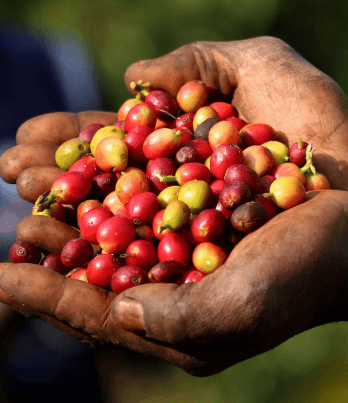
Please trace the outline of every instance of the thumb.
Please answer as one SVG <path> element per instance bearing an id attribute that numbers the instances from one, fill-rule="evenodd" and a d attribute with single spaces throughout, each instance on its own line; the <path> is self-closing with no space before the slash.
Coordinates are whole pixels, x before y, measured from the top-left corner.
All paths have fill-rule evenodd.
<path id="1" fill-rule="evenodd" d="M 179 343 L 188 338 L 188 330 L 186 313 L 187 301 L 187 296 L 190 292 L 198 283 L 189 283 L 179 286 L 172 284 L 145 284 L 140 287 L 134 287 L 125 291 L 117 297 L 112 314 L 117 325 L 125 330 L 144 335 L 153 339 L 171 344 L 175 343 Z M 190 304 L 190 309 L 194 311 L 194 306 Z"/>
<path id="2" fill-rule="evenodd" d="M 114 302 L 111 314 L 113 319 L 117 326 L 129 331 L 172 345 L 184 345 L 199 343 L 209 343 L 213 340 L 226 339 L 237 333 L 250 332 L 250 323 L 254 321 L 260 311 L 258 299 L 254 297 L 256 292 L 252 284 L 255 280 L 252 274 L 248 274 L 243 270 L 233 270 L 229 260 L 225 265 L 199 282 L 186 283 L 179 286 L 174 284 L 146 284 L 128 289 L 117 297 Z M 256 286 L 262 292 L 262 287 Z"/>
<path id="3" fill-rule="evenodd" d="M 233 42 L 229 43 L 217 42 L 192 42 L 156 59 L 139 61 L 133 64 L 126 70 L 125 77 L 125 81 L 128 88 L 131 93 L 136 94 L 130 87 L 130 82 L 137 81 L 150 82 L 152 88 L 157 89 L 161 89 L 175 97 L 180 87 L 185 83 L 192 80 L 202 80 L 209 88 L 212 98 L 218 97 L 221 99 L 231 100 L 236 83 L 235 74 L 236 66 L 230 54 L 233 49 Z"/>

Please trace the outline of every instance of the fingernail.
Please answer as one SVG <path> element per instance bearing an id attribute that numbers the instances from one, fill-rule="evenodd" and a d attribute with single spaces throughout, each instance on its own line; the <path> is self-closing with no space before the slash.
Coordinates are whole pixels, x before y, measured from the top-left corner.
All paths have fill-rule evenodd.
<path id="1" fill-rule="evenodd" d="M 121 301 L 119 301 L 116 307 L 115 318 L 118 325 L 122 328 L 128 331 L 144 333 L 146 331 L 144 317 L 144 312 L 141 304 L 137 301 L 128 297 L 124 297 Z"/>

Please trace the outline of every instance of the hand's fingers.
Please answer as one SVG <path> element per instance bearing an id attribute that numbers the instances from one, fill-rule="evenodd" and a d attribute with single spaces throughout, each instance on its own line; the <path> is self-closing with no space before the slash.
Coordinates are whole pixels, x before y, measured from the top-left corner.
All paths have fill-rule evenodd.
<path id="1" fill-rule="evenodd" d="M 18 175 L 16 183 L 16 188 L 19 195 L 22 199 L 27 201 L 34 204 L 38 197 L 51 188 L 52 185 L 56 178 L 57 178 L 62 174 L 67 172 L 57 167 L 45 166 L 44 167 L 38 166 L 34 166 L 36 167 L 31 167 L 24 170 Z"/>
<path id="2" fill-rule="evenodd" d="M 98 342 L 96 337 L 105 319 L 102 315 L 107 312 L 108 307 L 107 300 L 109 295 L 106 291 L 80 281 L 67 278 L 43 266 L 31 264 L 14 264 L 8 265 L 0 264 L 0 300 L 26 316 L 39 318 L 70 335 L 95 346 Z"/>
<path id="3" fill-rule="evenodd" d="M 106 125 L 113 125 L 117 120 L 117 113 L 98 111 L 87 111 L 74 114 L 66 112 L 58 112 L 41 115 L 28 120 L 21 125 L 18 130 L 16 136 L 17 144 L 23 144 L 39 142 L 44 142 L 52 144 L 59 145 L 66 141 L 79 135 L 79 133 L 83 128 L 92 123 L 100 123 Z"/>
<path id="4" fill-rule="evenodd" d="M 126 331 L 116 326 L 111 313 L 116 295 L 81 281 L 65 277 L 53 271 L 42 266 L 30 264 L 17 264 L 4 267 L 0 263 L 0 300 L 27 316 L 40 318 L 44 321 L 68 334 L 94 346 L 109 344 L 118 347 L 124 347 L 135 351 L 160 357 L 169 361 L 188 371 L 192 368 L 198 368 L 205 364 L 202 360 L 195 358 L 184 352 L 177 351 L 167 345 L 147 340 L 135 334 Z M 195 375 L 204 373 L 196 370 Z"/>
<path id="5" fill-rule="evenodd" d="M 209 88 L 211 93 L 215 93 L 225 97 L 227 99 L 231 100 L 236 81 L 234 66 L 234 61 L 229 58 L 226 47 L 227 43 L 219 42 L 193 42 L 159 58 L 151 60 L 145 60 L 135 63 L 128 68 L 125 74 L 125 81 L 127 86 L 132 93 L 135 93 L 130 87 L 130 82 L 142 80 L 150 83 L 153 88 L 160 88 L 175 96 L 182 85 L 187 82 L 193 80 L 201 80 L 205 82 Z"/>
<path id="6" fill-rule="evenodd" d="M 193 42 L 159 58 L 137 62 L 128 68 L 125 75 L 126 84 L 130 90 L 130 82 L 140 80 L 149 81 L 154 87 L 164 89 L 175 97 L 181 85 L 190 80 L 198 79 L 204 81 L 213 92 L 221 93 L 231 98 L 233 92 L 233 103 L 237 108 L 241 117 L 250 123 L 257 122 L 266 122 L 287 135 L 320 135 L 324 132 L 326 136 L 336 130 L 344 115 L 342 107 L 347 107 L 347 102 L 336 83 L 305 60 L 288 45 L 279 39 L 268 37 L 260 37 L 240 41 L 222 42 Z"/>
<path id="7" fill-rule="evenodd" d="M 57 167 L 55 160 L 55 154 L 58 147 L 57 145 L 45 143 L 32 143 L 28 144 L 23 144 L 12 147 L 5 151 L 0 157 L 0 175 L 5 182 L 15 184 L 19 175 L 24 169 L 37 166 L 48 166 Z"/>
<path id="8" fill-rule="evenodd" d="M 70 240 L 75 239 L 80 237 L 80 232 L 76 229 L 65 223 L 54 219 L 50 217 L 35 215 L 30 215 L 21 220 L 18 224 L 15 231 L 17 241 L 25 241 L 35 245 L 47 253 L 60 253 L 66 243 Z"/>
<path id="9" fill-rule="evenodd" d="M 201 80 L 206 83 L 213 93 L 221 94 L 231 99 L 234 89 L 240 85 L 245 80 L 260 87 L 256 92 L 258 98 L 261 90 L 266 92 L 262 96 L 272 96 L 267 89 L 267 85 L 272 85 L 267 78 L 271 74 L 278 84 L 293 69 L 300 73 L 315 76 L 320 72 L 310 65 L 289 46 L 281 40 L 270 37 L 259 37 L 239 41 L 219 42 L 209 42 L 205 41 L 193 42 L 156 59 L 139 61 L 131 65 L 125 73 L 125 82 L 130 91 L 134 93 L 130 86 L 130 82 L 141 80 L 148 82 L 155 88 L 160 88 L 168 92 L 175 97 L 179 89 L 185 82 L 192 80 Z M 237 102 L 241 113 L 248 109 L 247 102 L 238 99 L 244 94 L 239 94 Z M 281 91 L 285 94 L 288 90 L 284 81 L 285 88 Z M 252 115 L 248 118 L 251 122 Z"/>
<path id="10" fill-rule="evenodd" d="M 72 138 L 77 137 L 83 128 L 92 123 L 100 123 L 106 125 L 113 125 L 117 120 L 117 113 L 97 111 L 89 111 L 75 114 L 64 112 L 51 113 L 35 117 L 22 124 L 18 130 L 16 137 L 17 145 L 4 152 L 0 157 L 0 175 L 6 183 L 15 183 L 20 173 L 24 170 L 31 167 L 42 166 L 57 167 L 55 160 L 55 153 L 59 145 Z"/>

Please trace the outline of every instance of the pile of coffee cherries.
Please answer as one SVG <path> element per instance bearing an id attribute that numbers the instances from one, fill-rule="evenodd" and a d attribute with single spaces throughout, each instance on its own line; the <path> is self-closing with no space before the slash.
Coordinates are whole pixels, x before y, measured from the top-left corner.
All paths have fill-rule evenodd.
<path id="1" fill-rule="evenodd" d="M 300 139 L 289 148 L 279 140 L 273 127 L 264 123 L 248 123 L 238 117 L 237 111 L 229 102 L 209 102 L 209 90 L 203 82 L 193 80 L 183 85 L 175 98 L 163 91 L 151 89 L 150 84 L 139 81 L 131 85 L 138 95 L 126 101 L 118 111 L 118 121 L 112 126 L 105 126 L 97 122 L 84 128 L 78 137 L 64 142 L 56 152 L 56 164 L 66 172 L 56 179 L 49 190 L 39 197 L 33 208 L 33 214 L 49 216 L 57 220 L 65 221 L 63 204 L 70 204 L 76 207 L 76 226 L 80 232 L 80 237 L 69 241 L 60 253 L 47 254 L 44 258 L 36 246 L 17 241 L 11 248 L 10 257 L 13 262 L 26 262 L 39 263 L 69 277 L 85 281 L 118 294 L 128 288 L 150 282 L 167 282 L 179 284 L 201 280 L 221 267 L 236 244 L 281 212 L 305 201 L 306 191 L 331 188 L 327 178 L 316 171 L 313 162 L 313 147 Z"/>

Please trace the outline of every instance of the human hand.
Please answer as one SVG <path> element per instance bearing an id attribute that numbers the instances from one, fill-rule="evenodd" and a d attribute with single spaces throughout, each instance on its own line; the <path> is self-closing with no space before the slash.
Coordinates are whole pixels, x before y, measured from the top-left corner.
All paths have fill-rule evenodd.
<path id="1" fill-rule="evenodd" d="M 67 278 L 37 265 L 2 265 L 0 271 L 0 299 L 26 315 L 38 317 L 70 334 L 94 345 L 114 345 L 161 357 L 194 375 L 211 375 L 239 362 L 275 347 L 294 335 L 318 325 L 346 319 L 346 270 L 348 255 L 345 247 L 348 234 L 348 192 L 336 191 L 310 192 L 306 202 L 277 216 L 258 230 L 244 238 L 233 250 L 225 265 L 199 283 L 190 283 L 179 286 L 172 284 L 148 284 L 130 289 L 118 296 L 88 284 Z M 348 153 L 345 136 L 347 126 L 346 101 L 337 84 L 305 61 L 283 42 L 270 38 L 257 38 L 244 41 L 220 43 L 193 43 L 154 61 L 138 62 L 126 71 L 126 83 L 139 80 L 150 81 L 153 87 L 164 89 L 174 95 L 184 82 L 194 79 L 204 80 L 211 89 L 231 97 L 242 118 L 249 122 L 267 123 L 286 135 L 291 143 L 300 137 L 316 146 L 315 164 L 319 172 L 324 173 L 336 189 L 348 190 L 347 165 Z M 49 117 L 42 116 L 40 120 L 41 134 L 49 133 L 47 122 Z M 26 125 L 26 139 L 36 132 L 32 125 Z M 68 130 L 77 130 L 75 120 L 67 124 Z M 50 247 L 48 238 L 41 240 L 48 251 Z M 97 121 L 97 114 L 92 117 Z"/>

